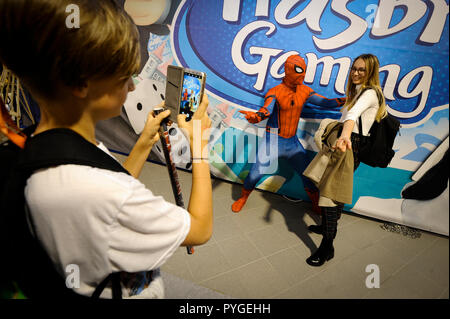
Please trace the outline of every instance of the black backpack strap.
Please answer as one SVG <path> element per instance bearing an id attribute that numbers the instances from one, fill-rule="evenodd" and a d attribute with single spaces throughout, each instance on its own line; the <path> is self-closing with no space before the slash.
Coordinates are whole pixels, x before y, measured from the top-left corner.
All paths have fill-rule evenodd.
<path id="1" fill-rule="evenodd" d="M 91 298 L 96 299 L 98 299 L 110 280 L 112 283 L 112 295 L 113 299 L 122 299 L 122 293 L 120 281 L 120 273 L 111 273 L 97 286 L 94 292 L 91 297 Z"/>
<path id="2" fill-rule="evenodd" d="M 358 98 L 366 91 L 370 89 L 371 89 L 375 90 L 378 100 L 379 105 L 381 105 L 382 101 L 382 97 L 380 96 L 380 92 L 373 87 L 371 86 L 367 86 L 359 93 Z M 359 124 L 358 122 L 359 128 L 359 134 L 361 138 L 363 136 L 362 129 L 362 115 L 360 115 L 359 120 Z"/>
<path id="3" fill-rule="evenodd" d="M 112 295 L 113 299 L 122 299 L 122 293 L 120 281 L 120 273 L 113 273 L 111 274 L 112 278 Z"/>
<path id="4" fill-rule="evenodd" d="M 66 164 L 73 164 L 89 166 L 129 174 L 129 173 L 120 163 L 93 144 L 89 142 L 80 135 L 72 130 L 59 128 L 46 131 L 35 136 L 27 139 L 25 147 L 21 154 L 18 167 L 20 172 L 27 178 L 36 170 Z M 98 298 L 110 280 L 112 280 L 112 291 L 114 299 L 122 299 L 122 292 L 120 282 L 120 273 L 111 273 L 98 285 L 91 298 Z"/>
<path id="5" fill-rule="evenodd" d="M 128 174 L 129 173 L 120 163 L 93 144 L 84 139 L 81 135 L 69 129 L 63 129 L 59 128 L 46 131 L 28 139 L 24 149 L 20 164 L 21 169 L 32 172 L 39 169 L 66 164 L 74 164 L 90 166 Z"/>

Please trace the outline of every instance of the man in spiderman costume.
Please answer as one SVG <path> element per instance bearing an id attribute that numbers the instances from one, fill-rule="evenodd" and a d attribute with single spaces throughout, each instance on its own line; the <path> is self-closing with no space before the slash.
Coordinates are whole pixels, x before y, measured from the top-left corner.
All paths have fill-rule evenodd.
<path id="1" fill-rule="evenodd" d="M 268 118 L 266 129 L 265 143 L 258 149 L 258 153 L 264 151 L 269 147 L 270 140 L 275 140 L 269 135 L 278 132 L 278 158 L 285 158 L 288 162 L 302 179 L 305 190 L 312 202 L 314 211 L 320 213 L 320 209 L 318 206 L 318 200 L 319 196 L 318 191 L 314 184 L 302 174 L 309 163 L 305 150 L 299 141 L 296 135 L 298 124 L 304 103 L 309 103 L 328 108 L 335 108 L 341 106 L 345 103 L 345 98 L 340 98 L 328 99 L 314 92 L 314 90 L 303 84 L 306 70 L 306 64 L 303 58 L 298 55 L 293 55 L 288 57 L 284 65 L 285 73 L 282 83 L 270 89 L 265 96 L 264 106 L 260 108 L 258 112 L 241 111 L 250 123 L 257 123 Z M 232 212 L 238 212 L 241 210 L 258 181 L 265 175 L 264 170 L 267 165 L 261 162 L 259 156 L 256 156 L 256 162 L 252 167 L 244 182 L 242 193 L 241 197 L 232 204 Z M 271 158 L 273 152 L 268 155 L 270 164 L 276 158 Z"/>

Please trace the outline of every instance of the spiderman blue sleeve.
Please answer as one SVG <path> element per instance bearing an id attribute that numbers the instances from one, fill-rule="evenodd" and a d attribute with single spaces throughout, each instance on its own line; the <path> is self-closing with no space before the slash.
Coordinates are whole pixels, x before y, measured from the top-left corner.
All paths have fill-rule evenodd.
<path id="1" fill-rule="evenodd" d="M 276 97 L 273 95 L 268 95 L 270 96 L 266 96 L 264 106 L 260 108 L 261 109 L 257 112 L 256 113 L 259 118 L 259 121 L 261 121 L 269 117 L 272 112 L 273 112 L 274 106 L 276 102 Z"/>
<path id="2" fill-rule="evenodd" d="M 346 98 L 337 98 L 329 99 L 325 97 L 314 92 L 313 91 L 306 101 L 308 103 L 329 108 L 335 108 L 340 107 L 345 104 Z"/>

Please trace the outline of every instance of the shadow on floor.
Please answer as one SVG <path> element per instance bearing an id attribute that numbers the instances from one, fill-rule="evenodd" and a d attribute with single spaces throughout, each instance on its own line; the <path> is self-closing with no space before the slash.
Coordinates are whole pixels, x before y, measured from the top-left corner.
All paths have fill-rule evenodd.
<path id="1" fill-rule="evenodd" d="M 254 190 L 254 192 L 261 192 L 263 197 L 267 203 L 267 207 L 264 208 L 266 211 L 264 215 L 264 220 L 269 223 L 271 221 L 272 215 L 276 211 L 280 213 L 284 218 L 289 231 L 295 234 L 305 245 L 311 252 L 311 254 L 317 250 L 318 248 L 311 238 L 307 227 L 310 226 L 306 224 L 304 220 L 305 214 L 307 214 L 314 220 L 316 224 L 320 224 L 321 217 L 312 211 L 311 204 L 310 202 L 302 201 L 292 201 L 280 195 L 265 191 Z M 242 185 L 233 184 L 232 187 L 232 197 L 234 201 L 241 197 Z"/>
<path id="2" fill-rule="evenodd" d="M 307 202 L 291 202 L 283 197 L 275 198 L 272 194 L 263 194 L 263 197 L 271 204 L 266 208 L 265 220 L 270 222 L 271 214 L 275 211 L 281 213 L 284 218 L 289 231 L 294 233 L 305 245 L 310 250 L 311 254 L 316 251 L 318 247 L 314 243 L 307 228 L 309 226 L 305 222 L 305 214 L 308 214 L 311 218 L 315 220 L 316 224 L 320 223 L 320 218 L 317 214 L 311 213 L 311 203 Z"/>

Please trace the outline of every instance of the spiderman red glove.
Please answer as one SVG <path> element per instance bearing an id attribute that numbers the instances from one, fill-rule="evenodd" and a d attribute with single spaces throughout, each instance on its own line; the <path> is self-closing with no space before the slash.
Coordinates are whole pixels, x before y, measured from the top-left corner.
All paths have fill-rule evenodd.
<path id="1" fill-rule="evenodd" d="M 248 122 L 254 124 L 259 122 L 263 120 L 263 118 L 258 113 L 260 112 L 242 111 L 238 111 L 243 114 L 244 114 Z"/>

